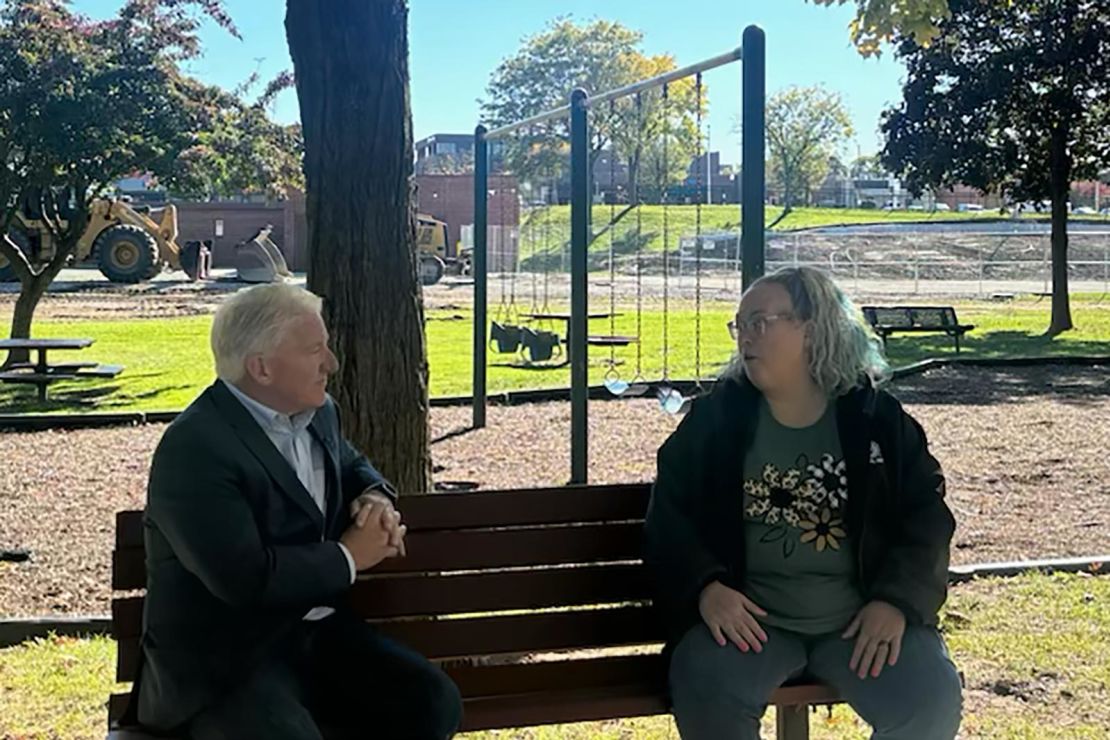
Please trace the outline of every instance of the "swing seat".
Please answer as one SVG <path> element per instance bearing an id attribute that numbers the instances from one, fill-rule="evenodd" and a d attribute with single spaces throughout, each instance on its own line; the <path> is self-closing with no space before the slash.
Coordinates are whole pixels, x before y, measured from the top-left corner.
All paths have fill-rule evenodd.
<path id="1" fill-rule="evenodd" d="M 508 324 L 504 324 L 494 321 L 491 324 L 491 344 L 496 346 L 498 352 L 503 353 L 514 353 L 518 351 L 522 342 L 522 335 L 523 331 L 522 327 Z"/>
<path id="2" fill-rule="evenodd" d="M 587 345 L 606 347 L 625 347 L 638 342 L 638 337 L 615 335 L 610 336 L 604 335 L 592 335 L 587 337 Z"/>
<path id="3" fill-rule="evenodd" d="M 562 353 L 560 337 L 555 333 L 550 331 L 527 328 L 522 328 L 522 345 L 527 352 L 526 357 L 531 362 L 543 362 L 550 361 L 557 352 Z"/>

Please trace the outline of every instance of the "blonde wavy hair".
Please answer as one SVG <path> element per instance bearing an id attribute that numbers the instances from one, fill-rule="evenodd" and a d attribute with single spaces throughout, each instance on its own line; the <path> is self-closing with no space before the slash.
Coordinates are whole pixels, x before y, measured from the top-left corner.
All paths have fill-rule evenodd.
<path id="1" fill-rule="evenodd" d="M 891 378 L 890 368 L 883 354 L 881 341 L 863 318 L 861 313 L 848 297 L 825 272 L 811 267 L 792 267 L 782 269 L 759 279 L 749 287 L 748 292 L 761 284 L 780 284 L 790 296 L 795 317 L 809 324 L 806 346 L 810 374 L 815 384 L 830 397 L 840 396 L 869 379 L 875 386 Z M 745 377 L 743 358 L 737 354 L 725 369 L 724 375 L 738 378 Z"/>

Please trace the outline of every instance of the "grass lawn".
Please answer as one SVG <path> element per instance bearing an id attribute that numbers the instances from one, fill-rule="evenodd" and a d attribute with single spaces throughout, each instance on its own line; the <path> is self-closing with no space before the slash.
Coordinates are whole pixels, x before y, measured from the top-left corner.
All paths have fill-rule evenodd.
<path id="1" fill-rule="evenodd" d="M 1110 577 L 1032 574 L 1010 579 L 988 579 L 954 587 L 942 623 L 953 657 L 966 677 L 964 737 L 998 740 L 1042 740 L 1050 738 L 1105 738 L 1110 716 Z M 106 695 L 119 688 L 114 684 L 115 644 L 108 638 L 83 639 L 53 638 L 0 650 L 0 692 L 5 704 L 0 716 L 0 737 L 84 739 L 104 737 Z M 584 723 L 523 730 L 475 733 L 463 737 L 475 740 L 502 738 L 589 740 L 628 738 L 659 740 L 678 737 L 669 716 L 620 721 Z M 847 707 L 837 707 L 830 718 L 823 710 L 810 717 L 816 740 L 854 740 L 868 737 L 865 727 Z M 764 736 L 773 738 L 771 716 L 765 717 Z"/>
<path id="2" fill-rule="evenodd" d="M 96 338 L 96 345 L 80 354 L 90 359 L 127 367 L 116 380 L 58 383 L 50 391 L 58 399 L 39 404 L 32 386 L 0 385 L 0 410 L 5 412 L 160 411 L 183 409 L 213 378 L 208 339 L 211 317 L 120 321 L 36 321 L 35 335 L 45 337 L 86 336 Z M 1049 320 L 1049 302 L 1023 298 L 1009 303 L 976 303 L 958 304 L 960 320 L 977 325 L 962 343 L 966 357 L 1001 357 L 1110 354 L 1110 302 L 1095 296 L 1074 296 L 1072 316 L 1078 328 L 1050 341 L 1041 336 Z M 471 389 L 471 314 L 467 309 L 429 312 L 427 327 L 432 396 L 470 395 Z M 645 379 L 658 381 L 663 375 L 663 313 L 644 309 L 642 343 L 615 350 L 619 375 L 629 381 L 635 374 L 639 352 Z M 521 369 L 508 366 L 519 357 L 490 352 L 489 392 L 569 386 L 569 369 Z M 712 303 L 702 314 L 701 377 L 710 377 L 729 359 L 733 344 L 724 326 L 735 310 L 730 304 Z M 695 312 L 686 308 L 671 312 L 667 325 L 669 334 L 668 377 L 683 379 L 696 377 Z M 895 335 L 887 348 L 892 364 L 900 366 L 935 356 L 953 355 L 952 341 L 939 335 Z M 608 369 L 609 350 L 591 347 L 591 382 L 601 384 Z M 636 315 L 628 311 L 616 321 L 617 333 L 636 335 Z M 591 322 L 591 333 L 609 333 L 608 319 Z M 565 332 L 564 325 L 546 327 Z"/>
<path id="3" fill-rule="evenodd" d="M 825 226 L 894 223 L 928 223 L 1006 218 L 996 211 L 931 213 L 864 209 L 812 208 L 797 208 L 774 227 L 774 231 L 781 232 Z M 538 208 L 522 218 L 521 237 L 521 256 L 525 261 L 535 250 L 558 252 L 560 245 L 568 242 L 570 237 L 570 206 L 555 206 L 548 209 Z M 740 208 L 738 204 L 702 206 L 702 232 L 715 232 L 737 230 L 740 224 Z M 664 208 L 658 204 L 641 206 L 639 217 L 645 241 L 643 247 L 646 251 L 663 251 Z M 678 247 L 680 235 L 694 235 L 696 223 L 696 207 L 676 204 L 666 209 L 669 238 L 667 245 L 672 250 Z M 624 239 L 635 232 L 638 214 L 633 210 L 623 217 L 613 233 L 618 252 L 627 253 L 635 250 L 635 243 Z M 599 232 L 610 222 L 613 211 L 610 206 L 594 205 L 592 215 L 593 232 Z M 765 208 L 765 223 L 770 224 L 781 214 L 781 208 L 769 206 Z M 597 251 L 608 250 L 608 236 L 602 236 L 593 243 L 591 249 Z M 1096 216 L 1082 219 L 1110 224 L 1110 217 Z M 1045 216 L 1026 213 L 1025 218 L 1044 220 Z M 618 205 L 614 211 L 618 216 L 624 207 Z M 491 212 L 491 218 L 496 220 L 497 215 Z"/>

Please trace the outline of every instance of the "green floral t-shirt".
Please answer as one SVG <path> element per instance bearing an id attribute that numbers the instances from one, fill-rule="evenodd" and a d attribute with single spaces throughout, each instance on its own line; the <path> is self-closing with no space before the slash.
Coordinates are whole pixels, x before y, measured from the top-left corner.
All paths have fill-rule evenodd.
<path id="1" fill-rule="evenodd" d="M 856 565 L 843 518 L 848 494 L 845 463 L 839 440 L 834 403 L 830 403 L 822 418 L 807 428 L 790 428 L 776 421 L 765 400 L 760 403 L 756 436 L 744 462 L 743 500 L 746 543 L 746 595 L 768 612 L 766 624 L 806 634 L 821 634 L 843 629 L 863 604 L 856 585 Z"/>

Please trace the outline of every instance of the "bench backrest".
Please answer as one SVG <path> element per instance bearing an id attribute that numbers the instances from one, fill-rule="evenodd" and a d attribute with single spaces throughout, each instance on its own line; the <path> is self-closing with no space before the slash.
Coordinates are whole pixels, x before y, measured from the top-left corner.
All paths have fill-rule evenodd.
<path id="1" fill-rule="evenodd" d="M 891 307 L 866 306 L 861 309 L 866 319 L 872 326 L 890 328 L 943 328 L 954 327 L 958 325 L 954 307 L 936 307 L 914 306 Z"/>
<path id="2" fill-rule="evenodd" d="M 639 685 L 649 706 L 631 707 L 629 714 L 663 710 L 664 671 L 658 653 L 663 631 L 650 609 L 648 578 L 641 562 L 642 526 L 650 491 L 650 483 L 441 494 L 404 498 L 401 507 L 407 527 L 407 558 L 389 561 L 359 578 L 350 595 L 355 609 L 385 632 L 431 658 L 441 660 L 467 700 L 468 727 L 532 725 L 528 712 L 507 715 L 497 698 L 529 692 Z M 121 592 L 145 588 L 142 511 L 119 512 L 113 566 L 113 588 Z M 123 594 L 112 605 L 113 633 L 118 642 L 117 680 L 133 681 L 139 655 L 143 597 Z M 597 655 L 599 648 L 639 646 L 617 655 Z M 558 660 L 538 660 L 536 653 L 559 653 Z M 584 716 L 567 708 L 567 721 Z M 517 658 L 533 653 L 525 664 Z"/>

